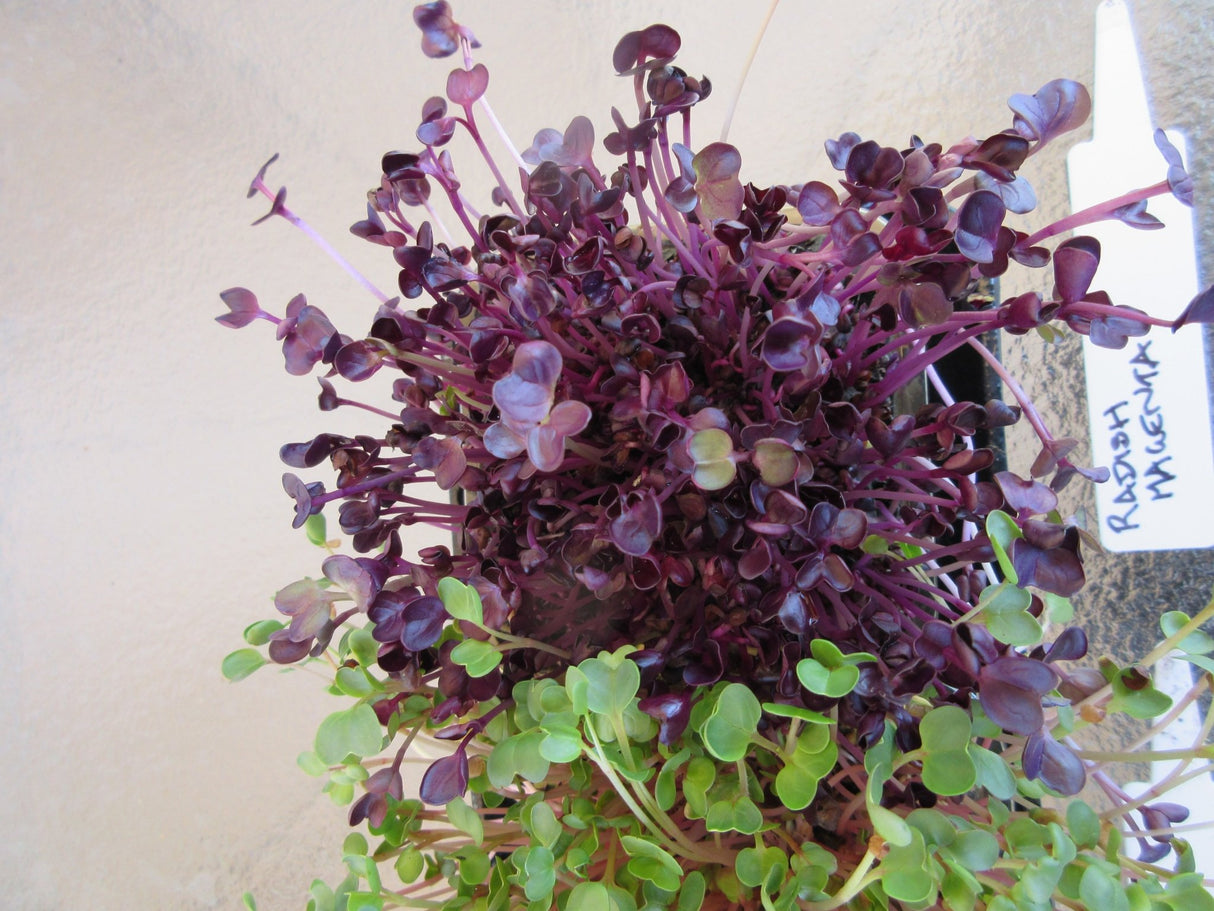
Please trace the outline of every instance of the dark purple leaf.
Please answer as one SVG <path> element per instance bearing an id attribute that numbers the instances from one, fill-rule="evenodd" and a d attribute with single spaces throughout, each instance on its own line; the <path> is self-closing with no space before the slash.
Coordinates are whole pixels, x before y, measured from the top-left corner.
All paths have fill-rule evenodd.
<path id="1" fill-rule="evenodd" d="M 1015 177 L 1014 171 L 1019 168 L 1029 153 L 1029 142 L 1021 135 L 1010 131 L 996 134 L 982 141 L 979 146 L 962 157 L 962 166 L 979 170 L 1000 182 L 1011 182 Z"/>
<path id="2" fill-rule="evenodd" d="M 606 249 L 606 243 L 602 237 L 596 235 L 586 240 L 571 254 L 565 257 L 563 261 L 566 269 L 571 275 L 584 275 L 590 272 L 598 266 Z"/>
<path id="3" fill-rule="evenodd" d="M 1040 729 L 1044 720 L 1042 697 L 1056 686 L 1059 678 L 1052 668 L 1040 661 L 1019 656 L 1004 656 L 982 667 L 979 677 L 979 695 L 984 710 L 994 723 L 1010 732 L 1027 736 Z"/>
<path id="4" fill-rule="evenodd" d="M 992 429 L 1014 425 L 1019 420 L 1021 413 L 1019 406 L 1010 406 L 1000 400 L 995 399 L 987 402 L 984 407 L 986 414 L 986 427 Z"/>
<path id="5" fill-rule="evenodd" d="M 941 467 L 950 472 L 965 475 L 974 474 L 984 470 L 994 463 L 994 454 L 988 449 L 982 448 L 960 450 L 944 461 Z"/>
<path id="6" fill-rule="evenodd" d="M 760 538 L 738 559 L 738 571 L 742 578 L 752 580 L 762 575 L 771 567 L 772 559 L 772 554 L 770 546 L 765 538 Z"/>
<path id="7" fill-rule="evenodd" d="M 1000 229 L 1007 209 L 997 193 L 986 190 L 977 190 L 966 199 L 958 213 L 957 227 L 954 232 L 954 238 L 958 248 L 965 256 L 978 263 L 989 263 L 993 260 Z"/>
<path id="8" fill-rule="evenodd" d="M 715 639 L 707 639 L 697 647 L 694 656 L 685 667 L 683 673 L 684 682 L 690 686 L 709 686 L 721 679 L 724 673 L 724 662 L 720 643 Z"/>
<path id="9" fill-rule="evenodd" d="M 903 414 L 897 416 L 888 426 L 875 416 L 870 418 L 865 427 L 866 436 L 874 448 L 884 457 L 888 458 L 901 450 L 906 444 L 915 428 L 915 418 L 911 415 Z"/>
<path id="10" fill-rule="evenodd" d="M 1012 561 L 1021 585 L 1031 585 L 1064 597 L 1069 597 L 1077 593 L 1086 582 L 1081 558 L 1075 550 L 1062 546 L 1043 548 L 1030 543 L 1027 539 L 1018 539 L 1012 543 Z"/>
<path id="11" fill-rule="evenodd" d="M 1071 303 L 1082 299 L 1087 293 L 1100 261 L 1100 244 L 1096 239 L 1088 236 L 1077 236 L 1064 241 L 1055 251 L 1053 257 L 1055 282 L 1059 298 L 1066 303 Z"/>
<path id="12" fill-rule="evenodd" d="M 312 644 L 310 640 L 296 641 L 288 638 L 288 630 L 279 630 L 271 635 L 268 645 L 268 653 L 271 660 L 278 664 L 292 664 L 308 656 Z"/>
<path id="13" fill-rule="evenodd" d="M 286 196 L 286 188 L 282 187 L 277 192 L 272 201 L 270 210 L 265 214 L 251 223 L 254 226 L 259 225 L 277 215 L 282 216 L 286 210 L 285 202 Z"/>
<path id="14" fill-rule="evenodd" d="M 430 647 L 438 641 L 448 617 L 440 599 L 434 596 L 425 596 L 414 600 L 407 604 L 402 615 L 403 623 L 400 634 L 400 642 L 408 650 L 418 652 Z"/>
<path id="15" fill-rule="evenodd" d="M 1050 646 L 1045 660 L 1049 662 L 1058 661 L 1072 661 L 1081 659 L 1087 654 L 1088 648 L 1087 636 L 1082 627 L 1072 626 L 1064 629 Z"/>
<path id="16" fill-rule="evenodd" d="M 778 612 L 779 620 L 786 630 L 797 636 L 804 635 L 814 623 L 808 612 L 804 595 L 799 591 L 794 589 L 787 592 L 781 602 Z"/>
<path id="17" fill-rule="evenodd" d="M 854 267 L 881 253 L 881 246 L 878 237 L 871 233 L 862 233 L 849 242 L 841 257 L 844 265 Z"/>
<path id="18" fill-rule="evenodd" d="M 448 117 L 429 120 L 420 123 L 415 133 L 417 139 L 424 145 L 432 147 L 438 147 L 446 144 L 454 135 L 457 124 L 455 118 Z"/>
<path id="19" fill-rule="evenodd" d="M 835 191 L 826 184 L 816 181 L 805 184 L 798 195 L 796 207 L 805 224 L 813 226 L 827 226 L 840 210 L 838 197 Z"/>
<path id="20" fill-rule="evenodd" d="M 682 176 L 676 176 L 667 186 L 664 192 L 664 197 L 670 206 L 680 213 L 685 214 L 693 212 L 699 203 L 699 197 L 692 181 Z"/>
<path id="21" fill-rule="evenodd" d="M 280 458 L 285 464 L 295 468 L 311 468 L 321 463 L 340 447 L 353 443 L 350 438 L 331 434 L 320 434 L 310 442 L 287 444 L 280 448 Z"/>
<path id="22" fill-rule="evenodd" d="M 798 371 L 814 365 L 821 359 L 823 354 L 817 343 L 822 335 L 822 327 L 813 316 L 802 319 L 790 317 L 778 319 L 769 326 L 763 337 L 761 356 L 768 366 L 777 371 Z"/>
<path id="23" fill-rule="evenodd" d="M 1046 514 L 1058 507 L 1057 495 L 1047 486 L 1038 482 L 1021 478 L 1010 471 L 1004 471 L 996 474 L 994 478 L 1002 491 L 1008 506 L 1017 511 L 1026 510 L 1033 514 Z"/>
<path id="24" fill-rule="evenodd" d="M 824 540 L 846 549 L 853 549 L 858 547 L 867 534 L 867 515 L 861 510 L 849 507 L 841 510 L 835 515 L 827 536 Z"/>
<path id="25" fill-rule="evenodd" d="M 828 553 L 822 558 L 822 577 L 836 592 L 849 592 L 854 586 L 855 576 L 844 560 L 837 553 Z"/>
<path id="26" fill-rule="evenodd" d="M 949 216 L 949 208 L 941 190 L 934 187 L 914 187 L 903 200 L 901 207 L 901 213 L 904 221 L 909 225 L 918 226 L 926 231 L 937 230 L 946 226 Z"/>
<path id="27" fill-rule="evenodd" d="M 385 353 L 379 345 L 367 340 L 358 340 L 342 346 L 334 357 L 333 366 L 343 378 L 355 382 L 364 380 L 375 374 L 384 363 Z"/>
<path id="28" fill-rule="evenodd" d="M 659 722 L 659 743 L 669 746 L 677 742 L 682 735 L 690 719 L 691 703 L 690 694 L 685 693 L 679 694 L 666 693 L 644 698 L 639 701 L 638 708 Z M 632 657 L 635 661 L 636 653 Z"/>
<path id="29" fill-rule="evenodd" d="M 424 802 L 433 805 L 445 805 L 455 798 L 463 796 L 467 789 L 469 778 L 469 767 L 466 753 L 462 745 L 453 755 L 441 758 L 430 765 L 424 775 L 420 784 L 419 795 Z"/>
<path id="30" fill-rule="evenodd" d="M 1070 748 L 1056 740 L 1046 730 L 1038 730 L 1029 737 L 1024 748 L 1024 772 L 1028 779 L 1039 779 L 1047 786 L 1065 796 L 1079 794 L 1087 780 L 1083 762 Z"/>
<path id="31" fill-rule="evenodd" d="M 336 409 L 342 403 L 332 383 L 322 377 L 318 377 L 318 381 L 321 387 L 321 392 L 318 397 L 318 408 L 322 411 L 331 411 Z"/>
<path id="32" fill-rule="evenodd" d="M 1030 474 L 1034 477 L 1041 477 L 1054 470 L 1058 463 L 1078 446 L 1078 441 L 1073 438 L 1058 438 L 1043 442 L 1042 449 L 1030 467 Z"/>
<path id="33" fill-rule="evenodd" d="M 887 188 L 896 180 L 903 170 L 903 158 L 897 150 L 889 147 L 883 147 L 871 140 L 859 143 L 853 147 L 846 161 L 845 171 L 847 182 L 863 188 L 880 189 Z"/>
<path id="34" fill-rule="evenodd" d="M 906 322 L 915 327 L 934 326 L 943 324 L 953 313 L 953 306 L 939 285 L 931 281 L 900 283 L 897 297 L 899 313 Z"/>

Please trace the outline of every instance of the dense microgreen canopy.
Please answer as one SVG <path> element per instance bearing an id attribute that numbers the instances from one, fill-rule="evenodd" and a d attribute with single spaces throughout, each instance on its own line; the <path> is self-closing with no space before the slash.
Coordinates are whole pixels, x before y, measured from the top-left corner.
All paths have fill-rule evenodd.
<path id="1" fill-rule="evenodd" d="M 681 39 L 665 24 L 627 33 L 611 61 L 635 86 L 635 116 L 613 110 L 604 169 L 588 118 L 539 132 L 522 155 L 519 187 L 487 152 L 475 112 L 486 112 L 490 72 L 470 54 L 479 45 L 442 1 L 414 10 L 427 56 L 462 55 L 439 97 L 423 103 L 413 152 L 389 152 L 355 235 L 392 250 L 401 302 L 360 279 L 379 301 L 365 337 L 344 336 L 300 294 L 275 317 L 245 288 L 225 290 L 223 326 L 273 322 L 290 374 L 322 370 L 320 408 L 361 407 L 382 426 L 355 438 L 325 433 L 282 448 L 283 462 L 301 472 L 329 462 L 333 485 L 284 475 L 298 525 L 327 547 L 322 518 L 334 509 L 355 553 L 325 559 L 322 580 L 290 584 L 274 601 L 284 618 L 247 635 L 279 665 L 334 656 L 336 689 L 358 704 L 323 721 L 308 767 L 332 767 L 331 792 L 353 804 L 351 822 L 368 821 L 407 884 L 424 868 L 407 836 L 437 806 L 470 842 L 431 861 L 452 864 L 459 901 L 520 890 L 533 907 L 599 908 L 700 907 L 707 883 L 746 908 L 836 907 L 852 900 L 970 908 L 994 886 L 976 876 L 1006 858 L 1011 894 L 1103 896 L 1114 879 L 1102 861 L 1086 860 L 1065 879 L 1076 845 L 1025 816 L 1015 836 L 1001 828 L 1009 810 L 970 799 L 1075 795 L 1097 770 L 1069 739 L 1077 704 L 1104 691 L 1116 709 L 1151 718 L 1168 705 L 1136 669 L 1075 670 L 1087 646 L 1066 602 L 1085 582 L 1080 532 L 1059 516 L 1057 490 L 1076 474 L 1101 475 L 1069 459 L 1076 441 L 1054 438 L 1013 382 L 1012 403 L 954 400 L 948 391 L 908 406 L 906 396 L 959 348 L 976 348 L 1002 377 L 989 334 L 1067 327 L 1113 349 L 1162 322 L 1095 291 L 1100 245 L 1081 235 L 1047 249 L 1040 241 L 1085 223 L 1074 218 L 1027 236 L 1008 223 L 1037 202 L 1019 169 L 1047 143 L 1086 121 L 1088 92 L 1067 79 L 1012 98 L 1009 130 L 947 147 L 913 138 L 901 149 L 846 133 L 825 145 L 840 180 L 761 187 L 743 182 L 740 152 L 724 141 L 693 145 L 690 113 L 712 88 L 672 64 Z M 1153 228 L 1144 201 L 1163 192 L 1192 195 L 1179 153 L 1159 135 L 1168 178 L 1084 214 Z M 465 202 L 447 144 L 458 131 L 472 137 L 496 181 L 494 208 L 479 217 Z M 1028 471 L 1000 467 L 984 439 L 1028 414 L 1042 452 Z M 1052 269 L 1054 291 L 997 301 L 976 290 L 1012 266 Z M 455 745 L 424 772 L 417 801 L 404 797 L 399 770 L 406 747 L 421 733 Z M 358 403 L 337 387 L 390 375 L 391 402 Z M 261 170 L 252 184 L 278 215 L 309 231 Z M 441 542 L 410 555 L 400 532 L 420 522 L 439 528 Z M 1147 829 L 1166 829 L 1182 811 L 1160 802 L 1138 812 Z M 473 795 L 522 837 L 496 836 L 465 800 Z M 230 678 L 245 677 L 265 659 L 245 648 L 224 663 Z M 385 739 L 398 748 L 391 765 L 369 774 L 359 761 L 380 751 Z M 1214 321 L 1208 290 L 1174 324 Z M 600 846 L 613 837 L 619 871 L 601 882 Z M 365 850 L 346 858 L 356 882 L 372 882 Z M 1195 664 L 1208 661 L 1185 621 L 1172 618 L 1170 634 L 1187 633 Z M 579 798 L 592 781 L 619 804 Z M 1082 844 L 1117 851 L 1099 826 Z M 450 498 L 427 500 L 417 483 L 434 481 Z M 1176 846 L 1164 838 L 1143 849 L 1154 861 Z M 443 198 L 459 226 L 438 225 Z M 789 842 L 764 834 L 775 818 Z"/>

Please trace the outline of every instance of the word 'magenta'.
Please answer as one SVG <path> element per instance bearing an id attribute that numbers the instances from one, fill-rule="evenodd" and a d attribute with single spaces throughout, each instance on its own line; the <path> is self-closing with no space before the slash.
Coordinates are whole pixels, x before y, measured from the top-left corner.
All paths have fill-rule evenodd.
<path id="1" fill-rule="evenodd" d="M 1109 442 L 1114 454 L 1110 478 L 1119 490 L 1113 501 L 1123 510 L 1106 516 L 1106 524 L 1111 531 L 1119 533 L 1141 527 L 1133 518 L 1143 500 L 1156 501 L 1171 498 L 1175 492 L 1168 487 L 1178 478 L 1165 467 L 1174 458 L 1168 451 L 1168 438 L 1161 406 L 1155 402 L 1154 380 L 1159 376 L 1160 363 L 1150 356 L 1150 340 L 1137 343 L 1137 353 L 1129 362 L 1135 384 L 1131 394 L 1135 401 L 1123 400 L 1108 407 L 1102 414 L 1108 419 Z"/>

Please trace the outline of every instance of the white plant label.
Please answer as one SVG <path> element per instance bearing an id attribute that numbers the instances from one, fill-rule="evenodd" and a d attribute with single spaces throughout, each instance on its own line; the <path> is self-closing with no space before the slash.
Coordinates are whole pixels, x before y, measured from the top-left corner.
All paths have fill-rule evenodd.
<path id="1" fill-rule="evenodd" d="M 1131 338 L 1123 350 L 1102 349 L 1084 339 L 1084 357 L 1093 464 L 1107 467 L 1113 476 L 1095 487 L 1100 541 L 1114 553 L 1214 547 L 1214 462 L 1202 331 L 1195 325 L 1175 334 L 1158 326 L 1142 338 Z M 1106 0 L 1097 10 L 1093 139 L 1069 151 L 1068 170 L 1072 211 L 1079 211 L 1108 197 L 1109 187 L 1139 188 L 1162 180 L 1167 167 L 1153 140 L 1153 128 L 1128 12 L 1121 0 Z M 1116 221 L 1101 222 L 1078 229 L 1100 241 L 1102 253 L 1094 287 L 1107 291 L 1114 303 L 1137 306 L 1155 316 L 1175 319 L 1198 291 L 1192 212 L 1168 194 L 1149 201 L 1147 210 L 1165 223 L 1166 229 L 1139 231 Z M 1169 132 L 1170 141 L 1187 157 L 1183 137 Z"/>

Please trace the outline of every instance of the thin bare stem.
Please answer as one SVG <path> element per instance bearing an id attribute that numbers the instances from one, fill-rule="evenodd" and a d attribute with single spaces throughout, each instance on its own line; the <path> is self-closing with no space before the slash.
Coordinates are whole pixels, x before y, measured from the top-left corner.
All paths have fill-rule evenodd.
<path id="1" fill-rule="evenodd" d="M 721 137 L 722 142 L 726 141 L 738 103 L 748 75 L 766 31 L 780 0 L 771 0 L 769 6 L 756 36 L 751 45 L 734 93 L 730 101 L 722 128 Z"/>

